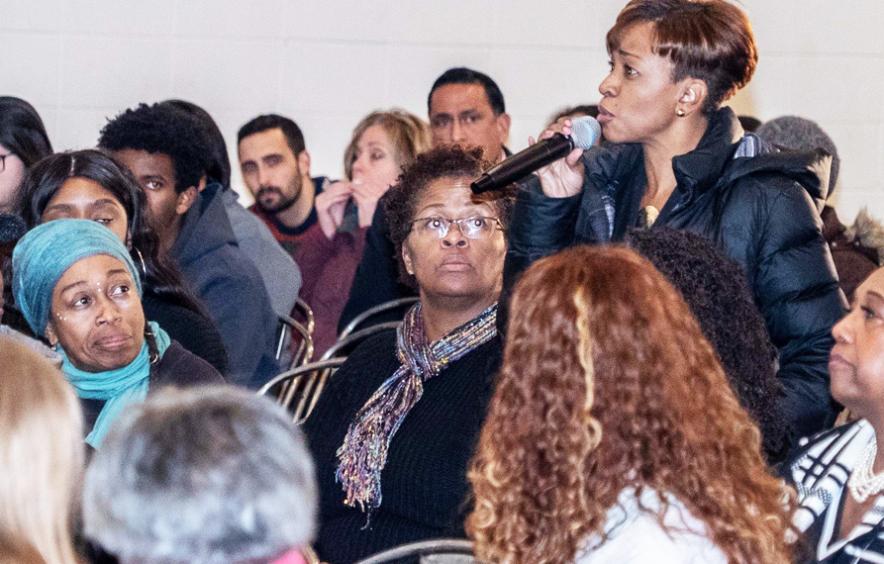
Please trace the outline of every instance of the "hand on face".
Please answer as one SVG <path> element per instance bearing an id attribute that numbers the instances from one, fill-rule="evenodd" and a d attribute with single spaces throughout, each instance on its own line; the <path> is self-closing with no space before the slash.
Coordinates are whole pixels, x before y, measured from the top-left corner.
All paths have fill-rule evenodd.
<path id="1" fill-rule="evenodd" d="M 140 298 L 130 272 L 122 262 L 107 255 L 97 255 L 78 260 L 61 277 L 53 290 L 50 318 L 45 334 L 51 343 L 60 345 L 70 360 L 77 368 L 91 372 L 101 372 L 122 367 L 131 362 L 140 351 L 144 340 L 145 320 Z"/>
<path id="2" fill-rule="evenodd" d="M 359 225 L 364 228 L 370 226 L 378 201 L 396 180 L 401 170 L 400 162 L 402 158 L 383 126 L 376 124 L 365 129 L 357 141 L 351 171 L 352 176 L 353 198 L 357 205 Z"/>
<path id="3" fill-rule="evenodd" d="M 384 184 L 376 182 L 365 182 L 355 179 L 351 185 L 353 189 L 353 197 L 357 205 L 359 223 L 360 227 L 366 227 L 370 226 L 379 200 L 389 188 L 391 184 Z"/>
<path id="4" fill-rule="evenodd" d="M 585 172 L 581 158 L 583 150 L 575 147 L 567 156 L 539 169 L 534 173 L 540 180 L 542 189 L 545 195 L 555 198 L 563 198 L 572 196 L 577 194 L 582 190 Z M 560 118 L 540 134 L 539 140 L 549 139 L 558 132 L 568 137 L 571 133 L 571 118 Z M 529 145 L 533 145 L 536 141 L 529 137 Z"/>
<path id="5" fill-rule="evenodd" d="M 326 237 L 331 240 L 342 223 L 347 202 L 349 201 L 354 192 L 353 186 L 350 182 L 344 181 L 340 181 L 331 184 L 324 190 L 315 197 L 315 206 L 317 213 L 317 219 L 321 229 Z"/>

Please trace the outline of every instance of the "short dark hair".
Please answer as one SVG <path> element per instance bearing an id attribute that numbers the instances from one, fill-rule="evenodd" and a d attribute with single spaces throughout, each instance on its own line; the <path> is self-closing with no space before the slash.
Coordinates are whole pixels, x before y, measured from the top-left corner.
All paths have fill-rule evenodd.
<path id="1" fill-rule="evenodd" d="M 484 73 L 464 67 L 455 67 L 447 70 L 440 76 L 436 80 L 433 84 L 427 100 L 428 114 L 431 109 L 431 102 L 433 93 L 439 88 L 446 85 L 455 84 L 477 84 L 482 86 L 488 99 L 488 101 L 495 115 L 500 115 L 506 112 L 504 98 L 502 92 L 494 80 Z"/>
<path id="2" fill-rule="evenodd" d="M 763 447 L 770 463 L 776 462 L 787 453 L 789 434 L 778 406 L 778 399 L 782 386 L 776 374 L 777 351 L 771 341 L 763 318 L 755 303 L 744 270 L 708 240 L 697 234 L 665 227 L 650 229 L 635 229 L 628 232 L 625 243 L 648 259 L 680 293 L 698 321 L 704 335 L 713 346 L 736 397 L 761 429 Z"/>
<path id="3" fill-rule="evenodd" d="M 238 144 L 246 137 L 254 134 L 273 129 L 279 128 L 285 137 L 288 145 L 295 156 L 304 151 L 306 147 L 302 131 L 294 121 L 286 117 L 275 114 L 267 114 L 256 117 L 245 124 L 239 129 L 237 140 Z"/>
<path id="4" fill-rule="evenodd" d="M 0 144 L 19 157 L 27 168 L 53 152 L 43 121 L 33 106 L 20 98 L 9 96 L 0 96 Z"/>
<path id="5" fill-rule="evenodd" d="M 382 199 L 392 240 L 396 250 L 396 259 L 399 264 L 400 280 L 405 284 L 417 290 L 416 280 L 413 275 L 408 274 L 402 258 L 402 247 L 411 230 L 411 223 L 414 217 L 418 201 L 430 184 L 439 178 L 452 177 L 462 177 L 475 178 L 493 164 L 483 158 L 483 149 L 478 147 L 463 148 L 459 144 L 434 148 L 417 156 L 413 163 L 405 167 L 396 184 L 389 189 Z M 505 230 L 508 226 L 514 202 L 514 188 L 508 187 L 502 190 L 487 192 L 478 197 L 494 206 Z"/>
<path id="6" fill-rule="evenodd" d="M 618 15 L 615 25 L 607 32 L 606 43 L 609 54 L 617 49 L 626 30 L 636 24 L 649 22 L 654 24 L 654 53 L 669 60 L 674 64 L 673 81 L 679 81 L 689 77 L 704 80 L 709 91 L 702 111 L 708 114 L 750 81 L 757 64 L 758 56 L 751 26 L 745 13 L 737 7 L 724 0 L 631 0 Z"/>
<path id="7" fill-rule="evenodd" d="M 218 125 L 207 111 L 201 107 L 191 102 L 179 99 L 170 99 L 161 103 L 170 105 L 193 116 L 201 127 L 207 143 L 209 151 L 208 156 L 207 172 L 208 177 L 220 183 L 225 189 L 230 187 L 231 166 L 224 137 Z"/>
<path id="8" fill-rule="evenodd" d="M 192 115 L 167 104 L 158 104 L 148 105 L 143 103 L 126 110 L 109 121 L 101 131 L 98 146 L 109 151 L 120 151 L 128 149 L 139 150 L 167 155 L 172 160 L 175 172 L 175 189 L 179 194 L 190 187 L 198 185 L 202 176 L 207 173 L 209 153 L 208 144 L 198 121 Z"/>

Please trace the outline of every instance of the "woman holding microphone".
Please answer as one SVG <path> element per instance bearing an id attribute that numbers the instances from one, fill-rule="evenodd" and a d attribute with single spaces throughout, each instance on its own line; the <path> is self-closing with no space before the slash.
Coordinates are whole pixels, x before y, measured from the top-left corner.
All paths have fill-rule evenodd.
<path id="1" fill-rule="evenodd" d="M 662 226 L 691 231 L 710 239 L 744 268 L 772 339 L 779 352 L 779 377 L 785 386 L 781 406 L 793 440 L 831 425 L 835 415 L 828 390 L 827 356 L 832 343 L 830 331 L 846 307 L 821 230 L 816 203 L 825 199 L 828 154 L 772 154 L 754 135 L 745 135 L 734 112 L 721 104 L 751 79 L 758 59 L 751 27 L 743 11 L 723 0 L 631 0 L 621 12 L 606 38 L 611 70 L 600 84 L 599 122 L 608 145 L 582 153 L 580 149 L 538 171 L 519 194 L 512 224 L 505 272 L 508 288 L 531 262 L 573 244 L 619 241 L 631 226 Z M 570 133 L 570 120 L 564 118 L 542 133 L 541 138 Z"/>

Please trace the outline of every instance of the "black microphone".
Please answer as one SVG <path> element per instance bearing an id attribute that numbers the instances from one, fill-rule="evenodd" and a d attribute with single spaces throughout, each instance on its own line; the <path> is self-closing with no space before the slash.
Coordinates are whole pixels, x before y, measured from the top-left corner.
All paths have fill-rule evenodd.
<path id="1" fill-rule="evenodd" d="M 575 148 L 590 149 L 601 136 L 601 127 L 597 120 L 589 116 L 572 119 L 572 133 L 569 138 L 558 132 L 548 139 L 542 140 L 511 156 L 486 171 L 477 179 L 471 183 L 472 192 L 477 195 L 490 190 L 499 189 L 521 179 L 544 166 L 566 156 Z"/>

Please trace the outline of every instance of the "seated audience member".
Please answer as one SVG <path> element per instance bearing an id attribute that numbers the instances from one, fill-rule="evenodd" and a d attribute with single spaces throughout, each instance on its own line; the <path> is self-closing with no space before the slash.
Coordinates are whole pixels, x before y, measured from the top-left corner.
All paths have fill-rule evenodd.
<path id="1" fill-rule="evenodd" d="M 11 258 L 12 252 L 18 240 L 27 230 L 27 226 L 18 214 L 0 212 L 0 333 L 17 338 L 24 337 L 30 344 L 35 344 L 41 349 L 49 350 L 43 344 L 29 337 L 30 331 L 26 322 L 14 304 L 11 285 L 3 282 L 12 280 Z"/>
<path id="2" fill-rule="evenodd" d="M 0 483 L 0 558 L 1 562 L 75 564 L 79 562 L 72 543 L 72 529 L 83 467 L 82 415 L 75 395 L 58 370 L 40 354 L 5 336 L 0 336 L 0 462 L 4 476 Z"/>
<path id="3" fill-rule="evenodd" d="M 228 356 L 230 381 L 240 385 L 258 387 L 280 370 L 274 358 L 278 320 L 260 275 L 252 262 L 238 246 L 217 186 L 206 187 L 202 192 L 197 191 L 207 171 L 209 150 L 199 124 L 191 115 L 168 105 L 156 104 L 150 106 L 142 104 L 117 116 L 102 129 L 99 144 L 130 170 L 146 194 L 150 221 L 159 236 L 161 249 L 176 261 L 190 287 L 203 302 L 221 334 Z"/>
<path id="4" fill-rule="evenodd" d="M 0 324 L 0 337 L 5 338 L 9 341 L 13 341 L 30 349 L 46 359 L 55 367 L 60 367 L 62 358 L 49 348 L 42 342 L 29 336 L 6 324 Z M 7 293 L 11 294 L 11 290 L 5 282 L 8 276 L 11 281 L 11 256 L 12 248 L 0 244 L 0 318 L 4 317 L 6 305 L 4 297 Z M 0 231 L 6 231 L 10 229 L 8 224 L 12 222 L 18 225 L 12 228 L 16 232 L 20 231 L 22 235 L 26 230 L 24 223 L 17 215 L 0 214 Z M 17 235 L 16 240 L 21 236 Z"/>
<path id="5" fill-rule="evenodd" d="M 168 100 L 163 102 L 188 113 L 199 122 L 209 146 L 210 161 L 207 170 L 207 187 L 217 183 L 223 204 L 238 244 L 246 256 L 250 258 L 261 275 L 276 313 L 280 315 L 291 315 L 302 284 L 300 269 L 289 254 L 284 250 L 264 223 L 240 204 L 238 200 L 239 195 L 230 186 L 231 168 L 223 135 L 212 117 L 202 108 L 190 102 L 179 100 Z"/>
<path id="6" fill-rule="evenodd" d="M 851 310 L 832 330 L 835 341 L 829 362 L 832 396 L 860 419 L 804 440 L 803 445 L 782 468 L 786 477 L 797 489 L 799 506 L 793 517 L 793 524 L 804 536 L 798 543 L 799 563 L 884 562 L 884 518 L 884 455 L 877 447 L 877 435 L 884 432 L 884 292 L 884 269 L 879 268 L 857 288 Z"/>
<path id="7" fill-rule="evenodd" d="M 500 359 L 501 341 L 496 328 L 497 301 L 502 281 L 502 263 L 506 245 L 503 228 L 507 223 L 511 201 L 501 193 L 492 193 L 480 200 L 473 198 L 468 183 L 488 165 L 478 149 L 437 148 L 417 157 L 386 195 L 385 204 L 403 275 L 417 290 L 421 299 L 406 315 L 403 325 L 396 331 L 385 331 L 360 344 L 330 381 L 305 427 L 316 462 L 320 496 L 320 527 L 317 546 L 320 557 L 335 564 L 352 561 L 398 544 L 436 537 L 463 536 L 464 505 L 468 495 L 465 471 L 489 400 Z"/>
<path id="8" fill-rule="evenodd" d="M 503 94 L 494 80 L 484 73 L 464 67 L 450 68 L 437 78 L 432 86 L 427 100 L 432 146 L 439 147 L 453 145 L 481 147 L 486 160 L 496 164 L 510 154 L 505 145 L 508 138 L 511 119 L 506 112 Z M 339 330 L 365 310 L 391 300 L 414 295 L 413 290 L 400 283 L 394 248 L 383 205 L 377 207 L 375 215 L 366 234 L 365 248 L 354 278 L 351 291 L 338 325 Z"/>
<path id="9" fill-rule="evenodd" d="M 777 352 L 770 340 L 762 317 L 755 303 L 743 270 L 704 237 L 688 232 L 661 227 L 653 229 L 634 229 L 627 233 L 625 243 L 650 261 L 679 292 L 697 319 L 704 335 L 713 346 L 730 384 L 738 399 L 761 431 L 763 452 L 769 464 L 780 462 L 799 437 L 792 437 L 778 405 L 784 387 L 776 377 Z"/>
<path id="10" fill-rule="evenodd" d="M 650 562 L 659 563 L 789 563 L 784 535 L 788 527 L 783 484 L 769 473 L 761 455 L 759 430 L 740 406 L 711 347 L 683 299 L 648 261 L 624 248 L 577 246 L 537 262 L 521 276 L 512 298 L 503 363 L 469 475 L 475 496 L 475 507 L 466 524 L 480 559 L 487 562 L 578 563 Z"/>
<path id="11" fill-rule="evenodd" d="M 884 228 L 863 209 L 849 228 L 841 223 L 833 206 L 826 204 L 821 213 L 823 224 L 823 235 L 828 242 L 839 279 L 839 283 L 848 300 L 852 300 L 855 288 L 873 272 L 884 259 Z M 830 201 L 839 180 L 840 160 L 837 149 L 832 139 L 814 121 L 794 116 L 783 116 L 767 122 L 757 128 L 757 135 L 767 142 L 787 151 L 810 151 L 821 149 L 833 157 L 828 178 L 828 193 L 825 198 Z"/>
<path id="12" fill-rule="evenodd" d="M 366 232 L 371 224 L 379 198 L 394 184 L 403 167 L 411 163 L 417 155 L 429 148 L 429 135 L 427 125 L 418 117 L 400 110 L 386 112 L 373 112 L 361 121 L 355 129 L 344 156 L 346 180 L 333 183 L 316 197 L 317 223 L 305 232 L 298 255 L 305 273 L 305 283 L 302 296 L 312 308 L 316 318 L 314 343 L 318 356 L 335 342 L 338 322 L 351 287 L 356 268 L 362 256 Z"/>
<path id="13" fill-rule="evenodd" d="M 15 211 L 18 195 L 18 191 L 28 169 L 39 160 L 52 153 L 52 147 L 42 121 L 36 110 L 27 102 L 19 98 L 8 96 L 0 96 L 0 213 L 10 213 Z"/>
<path id="14" fill-rule="evenodd" d="M 168 384 L 193 385 L 223 381 L 218 372 L 203 360 L 184 349 L 155 322 L 146 321 L 141 303 L 142 284 L 129 252 L 111 230 L 90 220 L 58 219 L 41 224 L 30 231 L 20 240 L 13 253 L 13 289 L 17 304 L 34 333 L 46 338 L 62 357 L 62 371 L 81 399 L 89 434 L 85 441 L 97 449 L 115 419 L 132 404 L 141 400 L 151 391 Z"/>
<path id="15" fill-rule="evenodd" d="M 102 152 L 93 149 L 56 154 L 42 160 L 31 169 L 22 188 L 20 213 L 29 227 L 60 218 L 92 220 L 110 229 L 127 248 L 143 285 L 142 305 L 147 319 L 156 322 L 186 349 L 208 362 L 222 374 L 227 372 L 227 355 L 219 333 L 203 307 L 186 286 L 176 265 L 160 254 L 158 239 L 147 220 L 145 195 L 126 169 Z"/>
<path id="16" fill-rule="evenodd" d="M 241 564 L 304 564 L 314 529 L 317 495 L 312 461 L 300 431 L 293 427 L 285 412 L 269 400 L 232 387 L 218 386 L 189 391 L 168 388 L 123 415 L 90 465 L 85 479 L 83 513 L 85 534 L 125 564 L 210 563 Z"/>
<path id="17" fill-rule="evenodd" d="M 255 203 L 249 209 L 266 223 L 277 240 L 300 266 L 298 254 L 302 239 L 307 230 L 317 222 L 315 199 L 329 181 L 324 177 L 310 178 L 310 155 L 306 148 L 303 135 L 297 124 L 289 118 L 273 114 L 259 116 L 244 124 L 238 132 L 238 156 L 243 180 L 255 199 Z M 302 277 L 309 274 L 302 267 Z"/>

